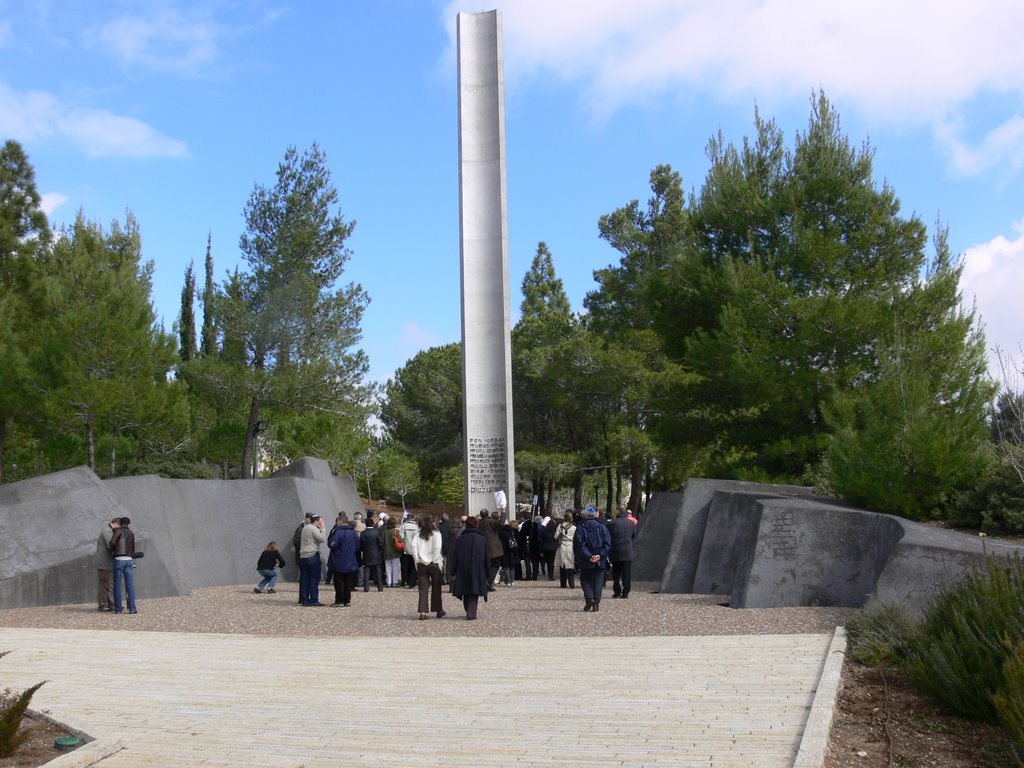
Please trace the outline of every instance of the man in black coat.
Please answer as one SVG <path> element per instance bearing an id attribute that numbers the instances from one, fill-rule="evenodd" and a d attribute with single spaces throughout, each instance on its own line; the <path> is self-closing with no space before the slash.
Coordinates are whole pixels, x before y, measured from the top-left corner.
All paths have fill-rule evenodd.
<path id="1" fill-rule="evenodd" d="M 376 585 L 379 592 L 383 591 L 383 538 L 382 529 L 372 526 L 368 526 L 359 534 L 360 540 L 360 547 L 363 581 L 363 591 L 368 593 L 371 578 Z"/>
<path id="2" fill-rule="evenodd" d="M 468 517 L 462 531 L 457 538 L 453 555 L 454 565 L 454 581 L 452 591 L 453 596 L 462 600 L 466 611 L 467 620 L 477 619 L 477 609 L 480 596 L 486 601 L 488 592 L 491 588 L 490 567 L 486 540 L 479 528 L 478 518 Z"/>
<path id="3" fill-rule="evenodd" d="M 618 505 L 616 517 L 607 524 L 611 537 L 611 547 L 609 558 L 611 565 L 613 581 L 613 598 L 628 598 L 631 587 L 631 564 L 634 554 L 634 543 L 636 536 L 636 524 L 628 518 L 628 514 L 624 506 Z"/>
<path id="4" fill-rule="evenodd" d="M 492 513 L 483 508 L 479 514 L 478 528 L 482 533 L 485 539 L 489 561 L 489 569 L 491 584 L 491 591 L 495 590 L 493 584 L 501 566 L 501 560 L 504 551 L 498 533 L 497 513 Z"/>
<path id="5" fill-rule="evenodd" d="M 533 533 L 533 522 L 530 516 L 525 516 L 518 530 L 519 547 L 520 553 L 524 563 L 524 571 L 522 575 L 523 580 L 536 580 L 536 572 L 534 568 L 534 563 L 531 552 Z"/>

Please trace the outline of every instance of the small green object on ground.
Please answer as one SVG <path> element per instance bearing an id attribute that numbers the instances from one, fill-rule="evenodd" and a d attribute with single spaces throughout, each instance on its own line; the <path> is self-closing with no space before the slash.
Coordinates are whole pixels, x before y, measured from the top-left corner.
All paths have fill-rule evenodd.
<path id="1" fill-rule="evenodd" d="M 82 742 L 80 738 L 73 736 L 64 736 L 56 738 L 53 746 L 59 751 L 66 752 L 71 751 L 82 745 Z"/>

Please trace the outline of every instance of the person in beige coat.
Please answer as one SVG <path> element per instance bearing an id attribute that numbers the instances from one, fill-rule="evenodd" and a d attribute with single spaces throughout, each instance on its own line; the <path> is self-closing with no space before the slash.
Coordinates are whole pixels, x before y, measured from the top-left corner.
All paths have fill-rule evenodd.
<path id="1" fill-rule="evenodd" d="M 575 576 L 575 562 L 573 542 L 576 530 L 573 520 L 573 514 L 569 511 L 565 511 L 562 522 L 558 526 L 555 536 L 558 546 L 555 556 L 554 566 L 559 569 L 561 588 L 574 588 Z"/>

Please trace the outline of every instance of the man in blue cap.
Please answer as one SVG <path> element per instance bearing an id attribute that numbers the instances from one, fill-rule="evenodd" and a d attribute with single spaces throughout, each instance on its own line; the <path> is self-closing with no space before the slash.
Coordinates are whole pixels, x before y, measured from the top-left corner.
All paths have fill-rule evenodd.
<path id="1" fill-rule="evenodd" d="M 611 537 L 606 525 L 596 519 L 597 512 L 593 506 L 588 506 L 584 511 L 574 537 L 574 547 L 576 554 L 576 564 L 580 574 L 580 582 L 585 596 L 585 612 L 598 612 L 608 564 L 608 557 L 611 547 Z"/>

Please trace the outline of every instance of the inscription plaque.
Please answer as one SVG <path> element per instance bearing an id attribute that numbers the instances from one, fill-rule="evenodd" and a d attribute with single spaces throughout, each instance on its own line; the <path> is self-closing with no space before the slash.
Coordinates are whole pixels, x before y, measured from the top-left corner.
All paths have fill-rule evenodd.
<path id="1" fill-rule="evenodd" d="M 507 462 L 507 447 L 505 439 L 501 437 L 479 438 L 470 437 L 468 441 L 470 487 L 473 493 L 490 493 L 496 490 L 503 490 L 506 484 Z"/>

